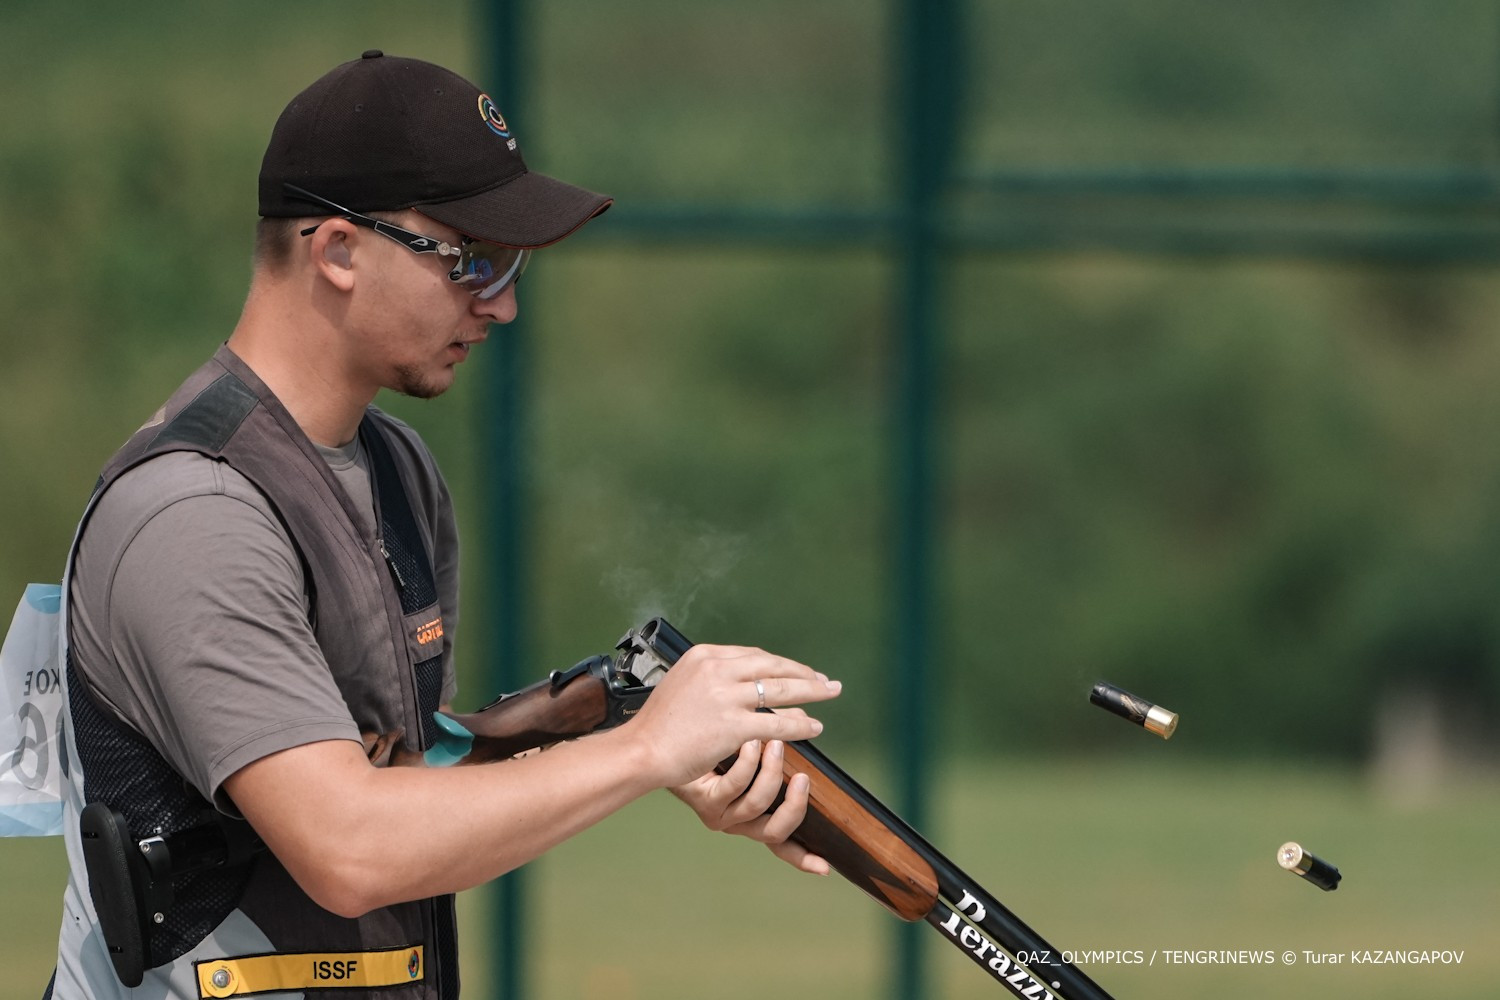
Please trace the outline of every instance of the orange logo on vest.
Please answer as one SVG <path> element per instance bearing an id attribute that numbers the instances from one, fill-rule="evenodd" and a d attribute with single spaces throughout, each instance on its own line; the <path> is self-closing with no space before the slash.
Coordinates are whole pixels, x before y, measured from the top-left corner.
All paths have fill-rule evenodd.
<path id="1" fill-rule="evenodd" d="M 444 634 L 442 619 L 438 618 L 417 627 L 415 637 L 419 645 L 425 645 L 441 638 Z"/>

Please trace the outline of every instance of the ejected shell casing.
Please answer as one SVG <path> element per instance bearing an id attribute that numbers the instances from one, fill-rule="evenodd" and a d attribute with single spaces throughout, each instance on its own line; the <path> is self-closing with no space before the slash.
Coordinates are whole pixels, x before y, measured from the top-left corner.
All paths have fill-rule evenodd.
<path id="1" fill-rule="evenodd" d="M 1178 715 L 1128 692 L 1114 685 L 1102 681 L 1093 686 L 1090 696 L 1090 702 L 1135 723 L 1165 739 L 1170 739 L 1178 723 Z"/>
<path id="2" fill-rule="evenodd" d="M 1280 847 L 1277 853 L 1277 861 L 1281 867 L 1298 875 L 1307 881 L 1326 891 L 1332 891 L 1336 889 L 1341 879 L 1341 873 L 1336 867 L 1324 861 L 1307 851 L 1295 842 L 1288 842 Z"/>

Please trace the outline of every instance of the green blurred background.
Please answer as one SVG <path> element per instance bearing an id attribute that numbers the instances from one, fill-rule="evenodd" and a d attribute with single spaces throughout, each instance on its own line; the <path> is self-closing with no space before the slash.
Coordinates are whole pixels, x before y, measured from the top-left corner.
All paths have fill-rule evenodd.
<path id="1" fill-rule="evenodd" d="M 1077 950 L 1294 950 L 1296 966 L 1088 965 L 1118 998 L 1500 996 L 1495 708 L 1499 705 L 1500 409 L 1500 11 L 1493 2 L 1017 2 L 964 7 L 953 187 L 942 206 L 961 234 L 943 264 L 936 428 L 933 815 L 923 832 L 1055 944 Z M 511 118 L 531 166 L 616 196 L 617 206 L 577 238 L 538 257 L 521 291 L 533 362 L 527 437 L 532 676 L 602 650 L 648 614 L 664 613 L 695 639 L 757 643 L 811 663 L 847 682 L 819 745 L 883 795 L 899 687 L 889 670 L 893 347 L 900 273 L 890 241 L 841 239 L 840 221 L 886 211 L 913 134 L 892 80 L 904 30 L 888 6 L 851 0 L 706 2 L 553 0 L 529 5 L 525 119 Z M 0 9 L 0 516 L 0 596 L 57 577 L 74 523 L 102 462 L 235 323 L 248 273 L 256 171 L 269 128 L 287 99 L 329 67 L 371 47 L 448 64 L 488 88 L 481 4 L 148 2 L 87 8 L 9 0 Z M 799 877 L 747 843 L 706 835 L 666 795 L 626 811 L 531 867 L 533 996 L 884 996 L 894 921 L 844 883 Z M 0 841 L 0 1000 L 39 997 L 51 965 L 63 870 L 57 841 Z M 459 495 L 471 595 L 484 596 L 481 538 L 504 512 L 483 501 L 486 349 L 439 402 L 381 401 L 425 432 Z M 1182 713 L 1180 732 L 1165 744 L 1086 704 L 1097 679 L 1109 679 Z M 1462 949 L 1461 966 L 1310 966 L 1302 951 Z M 1326 895 L 1277 869 L 1272 854 L 1294 838 L 1345 870 L 1341 890 Z M 929 957 L 932 998 L 996 995 L 993 983 L 946 946 Z M 462 708 L 486 701 L 477 646 L 500 644 L 472 599 L 461 630 Z M 765 224 L 756 240 L 653 229 L 694 204 Z M 466 899 L 468 996 L 491 996 L 482 901 Z M 765 233 L 796 217 L 829 219 L 827 237 L 778 240 Z M 1357 179 L 1325 190 L 1309 174 Z"/>

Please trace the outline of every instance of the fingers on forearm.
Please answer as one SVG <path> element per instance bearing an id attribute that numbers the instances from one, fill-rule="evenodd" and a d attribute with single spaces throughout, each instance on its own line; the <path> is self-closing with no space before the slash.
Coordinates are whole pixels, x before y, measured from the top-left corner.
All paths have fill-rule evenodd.
<path id="1" fill-rule="evenodd" d="M 808 804 L 810 782 L 808 776 L 799 773 L 792 776 L 786 783 L 786 792 L 783 801 L 774 811 L 767 814 L 761 831 L 763 838 L 769 843 L 777 843 L 787 840 L 801 824 L 805 817 Z M 779 791 L 781 780 L 781 774 L 778 766 L 777 785 Z"/>
<path id="2" fill-rule="evenodd" d="M 713 830 L 724 831 L 743 821 L 747 816 L 740 805 L 743 794 L 752 783 L 760 757 L 760 742 L 752 740 L 743 745 L 733 765 L 722 775 L 705 775 L 702 794 L 692 806 L 706 826 Z"/>
<path id="3" fill-rule="evenodd" d="M 757 739 L 753 739 L 741 745 L 734 762 L 716 784 L 716 790 L 726 803 L 740 796 L 750 784 L 755 775 L 761 755 L 761 742 Z"/>
<path id="4" fill-rule="evenodd" d="M 782 767 L 784 748 L 782 742 L 773 740 L 767 744 L 764 753 L 759 756 L 760 769 L 749 786 L 735 803 L 735 811 L 744 821 L 760 816 L 772 807 L 782 787 Z"/>
<path id="5" fill-rule="evenodd" d="M 790 841 L 767 845 L 772 853 L 777 857 L 803 872 L 825 876 L 831 873 L 831 867 L 825 859 L 808 851 L 800 845 Z"/>
<path id="6" fill-rule="evenodd" d="M 764 817 L 774 804 L 781 786 L 782 756 L 780 743 L 772 742 L 763 754 L 750 758 L 761 766 L 753 781 L 746 777 L 734 787 L 732 794 L 726 791 L 718 808 L 717 821 L 712 827 L 726 832 L 742 834 L 759 840 Z"/>

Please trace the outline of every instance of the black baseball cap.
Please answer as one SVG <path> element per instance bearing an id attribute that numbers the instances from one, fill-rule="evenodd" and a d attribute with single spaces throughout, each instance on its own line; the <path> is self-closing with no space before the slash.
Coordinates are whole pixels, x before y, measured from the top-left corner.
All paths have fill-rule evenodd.
<path id="1" fill-rule="evenodd" d="M 370 51 L 324 75 L 292 100 L 275 124 L 259 175 L 259 204 L 261 217 L 297 217 L 327 214 L 326 207 L 300 198 L 287 189 L 290 184 L 357 212 L 416 210 L 471 237 L 512 247 L 537 248 L 559 241 L 611 206 L 613 199 L 528 170 L 510 127 L 488 95 L 454 72 L 428 62 Z"/>

